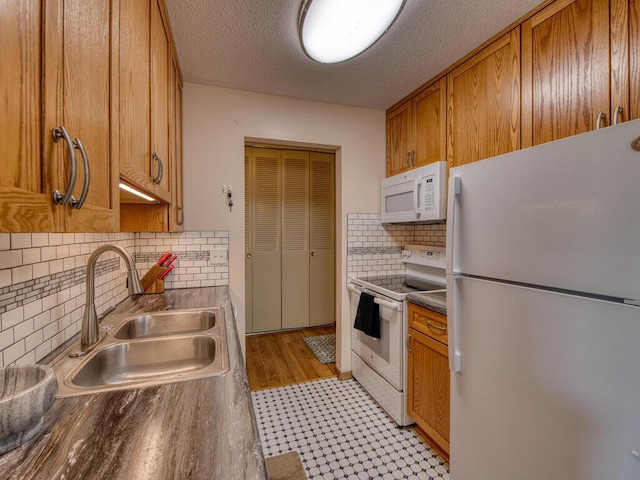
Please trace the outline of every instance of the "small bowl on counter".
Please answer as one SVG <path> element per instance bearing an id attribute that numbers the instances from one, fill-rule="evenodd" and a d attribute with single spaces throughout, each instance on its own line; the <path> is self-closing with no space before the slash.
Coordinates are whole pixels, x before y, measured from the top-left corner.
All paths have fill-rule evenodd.
<path id="1" fill-rule="evenodd" d="M 0 369 L 0 455 L 11 451 L 34 437 L 43 428 L 43 416 L 53 403 L 58 389 L 58 384 L 53 369 L 45 365 L 13 365 Z"/>

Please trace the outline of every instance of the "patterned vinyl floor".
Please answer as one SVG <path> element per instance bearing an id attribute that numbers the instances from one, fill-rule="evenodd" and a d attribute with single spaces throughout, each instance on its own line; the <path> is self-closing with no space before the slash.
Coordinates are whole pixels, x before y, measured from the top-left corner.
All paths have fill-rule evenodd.
<path id="1" fill-rule="evenodd" d="M 253 400 L 265 455 L 267 457 L 294 450 L 299 453 L 304 464 L 307 476 L 311 480 L 330 480 L 337 479 L 360 480 L 381 479 L 385 480 L 402 479 L 420 480 L 433 479 L 449 479 L 448 465 L 410 429 L 397 427 L 384 411 L 355 380 L 341 381 L 331 378 L 289 386 L 252 392 Z"/>

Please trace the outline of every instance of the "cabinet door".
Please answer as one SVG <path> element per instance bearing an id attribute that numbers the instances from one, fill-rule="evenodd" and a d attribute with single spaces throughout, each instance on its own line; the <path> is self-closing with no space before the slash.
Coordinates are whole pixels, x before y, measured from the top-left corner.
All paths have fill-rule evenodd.
<path id="1" fill-rule="evenodd" d="M 68 151 L 62 142 L 53 143 L 51 133 L 52 129 L 63 125 L 76 143 L 75 154 L 77 166 L 77 177 L 72 200 L 69 205 L 56 208 L 57 230 L 72 232 L 107 232 L 116 230 L 114 206 L 116 180 L 113 176 L 111 134 L 112 128 L 111 89 L 113 82 L 111 63 L 113 49 L 112 22 L 112 2 L 101 0 L 47 0 L 45 11 L 45 31 L 46 49 L 44 99 L 44 142 L 45 162 L 51 166 L 51 175 L 54 184 L 63 185 L 68 177 Z"/>
<path id="2" fill-rule="evenodd" d="M 172 156 L 170 160 L 171 167 L 171 187 L 172 203 L 169 210 L 169 227 L 172 232 L 184 232 L 183 184 L 182 151 L 182 86 L 177 65 L 174 62 L 172 72 L 172 86 L 170 121 L 170 152 Z"/>
<path id="3" fill-rule="evenodd" d="M 522 24 L 522 146 L 527 147 L 555 140 L 595 129 L 599 113 L 605 116 L 601 121 L 602 127 L 610 124 L 610 75 L 609 0 L 557 0 Z"/>
<path id="4" fill-rule="evenodd" d="M 409 332 L 408 407 L 409 414 L 428 437 L 448 456 L 449 451 L 450 431 L 450 382 L 447 347 L 439 342 L 410 328 Z"/>
<path id="5" fill-rule="evenodd" d="M 413 128 L 412 107 L 412 102 L 409 101 L 387 114 L 387 176 L 391 176 L 410 169 L 410 151 L 413 145 L 412 132 Z"/>
<path id="6" fill-rule="evenodd" d="M 413 100 L 413 111 L 415 127 L 414 140 L 415 151 L 412 166 L 417 167 L 446 159 L 446 77 L 438 81 L 416 96 Z"/>
<path id="7" fill-rule="evenodd" d="M 493 156 L 511 152 L 520 148 L 520 45 L 519 28 L 516 28 L 477 54 L 448 75 L 448 162 L 450 167 L 462 165 Z"/>
<path id="8" fill-rule="evenodd" d="M 2 134 L 2 146 L 0 153 L 0 232 L 52 231 L 54 226 L 52 201 L 44 181 L 48 170 L 43 167 L 41 146 L 41 54 L 42 50 L 41 33 L 41 0 L 24 0 L 0 2 L 0 46 L 2 53 L 2 67 L 0 71 L 0 130 Z M 64 185 L 55 185 L 54 188 L 64 189 Z"/>
<path id="9" fill-rule="evenodd" d="M 150 59 L 151 71 L 150 85 L 151 91 L 151 162 L 150 169 L 156 186 L 155 191 L 158 196 L 170 202 L 171 200 L 169 193 L 170 174 L 169 131 L 170 73 L 169 36 L 167 32 L 159 4 L 156 0 L 152 0 L 151 11 L 151 55 Z"/>
<path id="10" fill-rule="evenodd" d="M 150 161 L 151 157 L 150 144 L 150 0 L 120 0 L 119 67 L 119 114 L 120 174 L 132 183 L 150 192 L 154 191 L 154 185 L 151 180 Z"/>

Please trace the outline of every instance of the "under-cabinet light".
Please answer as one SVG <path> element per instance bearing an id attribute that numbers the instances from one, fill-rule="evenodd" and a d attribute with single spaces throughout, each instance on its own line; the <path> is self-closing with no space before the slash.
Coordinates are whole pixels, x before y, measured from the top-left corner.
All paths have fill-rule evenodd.
<path id="1" fill-rule="evenodd" d="M 312 59 L 320 63 L 338 63 L 351 59 L 366 50 L 385 34 L 398 16 L 404 5 L 406 0 L 304 0 L 299 20 L 299 34 L 303 50 Z"/>
<path id="2" fill-rule="evenodd" d="M 157 202 L 154 198 L 139 191 L 130 186 L 123 183 L 119 183 L 119 188 L 124 190 L 135 195 L 144 199 L 151 202 Z"/>

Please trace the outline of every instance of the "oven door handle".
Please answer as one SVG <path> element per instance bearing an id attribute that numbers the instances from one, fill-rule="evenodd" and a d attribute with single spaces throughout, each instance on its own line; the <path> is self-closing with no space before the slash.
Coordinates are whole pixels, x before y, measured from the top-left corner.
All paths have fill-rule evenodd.
<path id="1" fill-rule="evenodd" d="M 389 302 L 381 299 L 377 297 L 374 297 L 374 303 L 383 306 L 399 311 L 401 310 L 402 303 L 397 302 Z M 347 285 L 347 289 L 352 292 L 360 295 L 363 291 L 349 284 Z"/>

